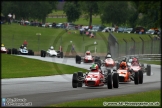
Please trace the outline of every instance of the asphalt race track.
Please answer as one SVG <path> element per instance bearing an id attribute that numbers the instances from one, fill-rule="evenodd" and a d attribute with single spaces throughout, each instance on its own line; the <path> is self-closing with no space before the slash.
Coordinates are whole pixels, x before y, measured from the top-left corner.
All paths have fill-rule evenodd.
<path id="1" fill-rule="evenodd" d="M 59 103 L 69 101 L 87 99 L 92 98 L 109 96 L 125 94 L 137 92 L 148 91 L 148 90 L 161 89 L 161 66 L 157 65 L 151 65 L 152 76 L 148 76 L 144 75 L 144 79 L 143 84 L 135 85 L 134 82 L 126 83 L 121 83 L 119 84 L 119 88 L 115 89 L 107 89 L 106 85 L 102 87 L 85 87 L 85 86 L 78 88 L 72 88 L 72 76 L 71 74 L 61 75 L 50 76 L 40 77 L 24 78 L 6 79 L 2 79 L 1 82 L 1 97 L 4 98 L 9 98 L 13 99 L 16 98 L 21 99 L 25 98 L 27 101 L 32 103 L 32 106 L 47 106 L 47 105 Z M 91 64 L 76 64 L 74 58 L 55 58 L 47 57 L 43 58 L 39 56 L 25 56 L 25 57 L 42 60 L 44 61 L 62 63 L 70 65 L 87 69 L 89 68 Z M 17 56 L 21 56 L 23 55 L 19 55 Z"/>

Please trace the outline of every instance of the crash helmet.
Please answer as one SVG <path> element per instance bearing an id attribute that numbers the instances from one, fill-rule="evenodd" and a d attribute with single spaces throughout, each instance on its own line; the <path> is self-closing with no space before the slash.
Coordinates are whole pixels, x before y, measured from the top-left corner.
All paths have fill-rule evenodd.
<path id="1" fill-rule="evenodd" d="M 91 71 L 98 70 L 99 68 L 98 64 L 94 64 L 96 63 L 92 64 L 91 68 L 90 66 Z"/>
<path id="2" fill-rule="evenodd" d="M 2 48 L 4 45 L 5 44 L 1 44 Z"/>
<path id="3" fill-rule="evenodd" d="M 126 61 L 125 63 L 124 61 L 120 63 L 120 68 L 124 69 L 125 67 L 126 69 L 126 64 L 127 66 Z"/>
<path id="4" fill-rule="evenodd" d="M 111 54 L 109 54 L 105 57 L 107 58 L 111 58 Z"/>
<path id="5" fill-rule="evenodd" d="M 90 55 L 90 51 L 86 51 L 86 55 Z"/>
<path id="6" fill-rule="evenodd" d="M 49 48 L 52 50 L 55 48 L 52 46 Z"/>
<path id="7" fill-rule="evenodd" d="M 137 58 L 134 57 L 132 60 L 132 62 L 137 62 Z"/>
<path id="8" fill-rule="evenodd" d="M 128 62 L 131 63 L 132 63 L 132 58 L 130 58 Z"/>
<path id="9" fill-rule="evenodd" d="M 25 46 L 24 49 L 27 49 Z"/>

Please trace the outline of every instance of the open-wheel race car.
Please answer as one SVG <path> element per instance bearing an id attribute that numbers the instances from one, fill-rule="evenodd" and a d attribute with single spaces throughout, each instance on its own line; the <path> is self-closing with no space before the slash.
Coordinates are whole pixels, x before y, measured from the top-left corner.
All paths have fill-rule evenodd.
<path id="1" fill-rule="evenodd" d="M 101 62 L 100 57 L 96 56 L 97 57 L 92 56 L 90 51 L 86 51 L 85 55 L 86 56 L 82 57 L 78 55 L 76 55 L 75 59 L 77 64 L 80 64 L 81 62 L 88 63 L 99 62 L 101 65 Z"/>
<path id="2" fill-rule="evenodd" d="M 63 58 L 63 52 L 62 51 L 58 51 L 54 50 L 54 47 L 52 45 L 47 51 L 41 50 L 41 57 L 47 57 L 45 56 L 54 57 Z"/>
<path id="3" fill-rule="evenodd" d="M 85 86 L 92 87 L 97 87 L 107 85 L 107 87 L 108 89 L 117 88 L 119 87 L 119 81 L 118 76 L 119 76 L 117 72 L 111 73 L 107 73 L 109 72 L 102 73 L 101 68 L 100 70 L 100 65 L 96 63 L 94 63 L 90 68 L 91 71 L 90 72 L 86 72 L 85 74 L 82 72 L 81 71 L 73 73 L 72 80 L 72 86 L 73 88 L 82 87 L 84 83 Z"/>
<path id="4" fill-rule="evenodd" d="M 110 53 L 108 53 L 105 58 L 102 62 L 102 66 L 106 67 L 107 68 L 114 68 L 112 67 L 116 66 L 116 64 L 112 57 Z"/>
<path id="5" fill-rule="evenodd" d="M 1 44 L 1 53 L 7 53 L 8 50 L 7 49 L 4 45 L 5 44 Z"/>
<path id="6" fill-rule="evenodd" d="M 141 67 L 138 63 L 131 64 L 131 66 L 128 66 L 126 62 L 124 61 L 122 61 L 119 65 L 119 69 L 118 67 L 117 72 L 119 75 L 119 82 L 127 82 L 134 81 L 134 84 L 142 84 L 143 82 L 143 71 Z"/>
<path id="7" fill-rule="evenodd" d="M 7 54 L 13 54 L 26 55 L 34 55 L 34 51 L 30 49 L 26 49 L 28 48 L 26 47 L 21 46 L 19 49 L 14 48 L 10 49 L 9 48 Z"/>

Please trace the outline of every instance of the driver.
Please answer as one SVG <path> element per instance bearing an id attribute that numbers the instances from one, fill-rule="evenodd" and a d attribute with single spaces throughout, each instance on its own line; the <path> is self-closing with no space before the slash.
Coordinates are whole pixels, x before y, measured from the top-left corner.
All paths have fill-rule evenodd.
<path id="1" fill-rule="evenodd" d="M 55 48 L 52 46 L 49 48 L 52 50 Z"/>
<path id="2" fill-rule="evenodd" d="M 134 57 L 132 60 L 132 63 L 130 64 L 134 65 L 138 65 L 139 63 L 137 59 L 137 58 Z"/>
<path id="3" fill-rule="evenodd" d="M 86 55 L 90 55 L 90 51 L 86 51 Z"/>
<path id="4" fill-rule="evenodd" d="M 109 52 L 105 58 L 112 58 L 111 54 Z"/>
<path id="5" fill-rule="evenodd" d="M 101 69 L 99 68 L 98 64 L 93 63 L 91 67 L 90 68 L 91 72 L 101 72 L 102 73 Z"/>
<path id="6" fill-rule="evenodd" d="M 22 50 L 24 47 L 23 43 L 20 47 Z"/>
<path id="7" fill-rule="evenodd" d="M 127 63 L 123 61 L 120 63 L 120 69 L 125 69 L 123 70 L 127 69 Z"/>

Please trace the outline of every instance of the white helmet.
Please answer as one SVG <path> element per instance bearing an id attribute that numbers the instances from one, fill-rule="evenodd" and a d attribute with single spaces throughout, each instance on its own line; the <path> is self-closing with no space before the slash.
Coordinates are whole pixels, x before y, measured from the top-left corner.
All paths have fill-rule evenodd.
<path id="1" fill-rule="evenodd" d="M 55 48 L 52 46 L 49 48 L 52 50 Z"/>
<path id="2" fill-rule="evenodd" d="M 109 54 L 108 53 L 107 58 L 111 58 L 111 55 Z"/>
<path id="3" fill-rule="evenodd" d="M 24 49 L 27 49 L 25 46 Z"/>
<path id="4" fill-rule="evenodd" d="M 130 64 L 132 61 L 132 59 L 129 59 Z"/>

